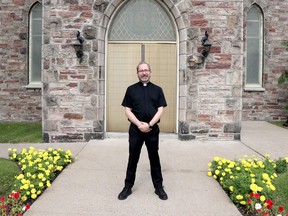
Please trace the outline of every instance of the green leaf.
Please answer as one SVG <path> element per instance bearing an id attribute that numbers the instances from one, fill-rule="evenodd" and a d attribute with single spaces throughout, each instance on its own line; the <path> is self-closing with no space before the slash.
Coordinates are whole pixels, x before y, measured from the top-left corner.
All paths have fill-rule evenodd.
<path id="1" fill-rule="evenodd" d="M 286 71 L 285 73 L 281 74 L 281 75 L 278 80 L 278 85 L 283 85 L 281 84 L 285 83 L 286 79 L 286 74 L 285 76 Z"/>

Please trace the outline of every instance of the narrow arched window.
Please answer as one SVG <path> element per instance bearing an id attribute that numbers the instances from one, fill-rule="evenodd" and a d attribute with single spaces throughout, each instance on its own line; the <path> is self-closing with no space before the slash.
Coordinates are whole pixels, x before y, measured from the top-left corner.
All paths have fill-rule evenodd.
<path id="1" fill-rule="evenodd" d="M 30 11 L 29 18 L 29 83 L 28 87 L 41 87 L 41 79 L 42 71 L 41 67 L 42 51 L 42 5 L 39 3 L 35 3 L 32 7 Z"/>
<path id="2" fill-rule="evenodd" d="M 263 60 L 263 14 L 259 7 L 254 4 L 249 10 L 247 14 L 246 27 L 246 76 L 245 89 L 248 90 L 263 91 L 262 84 Z"/>

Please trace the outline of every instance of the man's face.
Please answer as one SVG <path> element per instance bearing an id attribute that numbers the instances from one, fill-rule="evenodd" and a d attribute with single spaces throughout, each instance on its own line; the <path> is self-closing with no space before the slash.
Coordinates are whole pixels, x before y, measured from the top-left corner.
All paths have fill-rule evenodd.
<path id="1" fill-rule="evenodd" d="M 148 83 L 150 79 L 151 75 L 151 70 L 150 72 L 149 68 L 147 64 L 142 64 L 140 65 L 139 65 L 137 73 L 139 80 L 140 81 L 143 83 Z"/>

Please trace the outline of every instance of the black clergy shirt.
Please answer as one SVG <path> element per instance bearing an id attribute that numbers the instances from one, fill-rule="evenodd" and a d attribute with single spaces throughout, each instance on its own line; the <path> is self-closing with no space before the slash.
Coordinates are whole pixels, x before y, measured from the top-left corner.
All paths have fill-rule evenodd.
<path id="1" fill-rule="evenodd" d="M 159 107 L 166 107 L 167 105 L 164 94 L 161 87 L 158 86 L 150 82 L 148 82 L 146 86 L 143 83 L 139 82 L 128 87 L 125 94 L 122 104 L 122 106 L 126 107 L 131 108 L 132 113 L 134 114 L 139 121 L 148 122 L 150 122 L 154 116 L 157 112 Z"/>

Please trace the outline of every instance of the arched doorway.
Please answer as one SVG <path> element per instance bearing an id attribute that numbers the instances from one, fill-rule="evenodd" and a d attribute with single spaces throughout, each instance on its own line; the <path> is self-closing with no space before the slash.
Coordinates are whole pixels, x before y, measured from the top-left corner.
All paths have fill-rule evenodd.
<path id="1" fill-rule="evenodd" d="M 106 132 L 127 132 L 129 124 L 124 114 L 124 110 L 121 104 L 123 98 L 127 87 L 132 84 L 138 81 L 136 74 L 136 66 L 142 59 L 151 64 L 152 71 L 152 82 L 162 87 L 165 94 L 168 105 L 161 120 L 160 127 L 162 132 L 176 132 L 177 94 L 177 40 L 175 26 L 167 13 L 161 5 L 156 0 L 130 0 L 122 6 L 113 19 L 108 32 L 107 56 L 106 97 Z"/>

